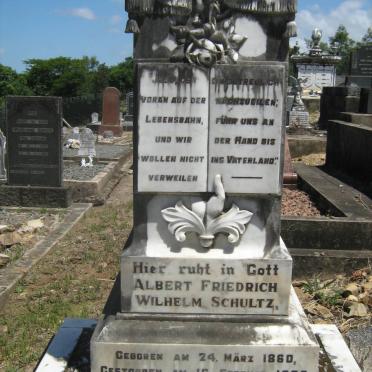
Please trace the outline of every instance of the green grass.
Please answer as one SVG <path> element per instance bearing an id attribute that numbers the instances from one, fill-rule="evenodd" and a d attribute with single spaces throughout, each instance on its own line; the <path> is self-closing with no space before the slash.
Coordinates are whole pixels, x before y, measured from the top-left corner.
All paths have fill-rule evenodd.
<path id="1" fill-rule="evenodd" d="M 123 245 L 130 231 L 132 218 L 130 206 L 126 205 L 96 208 L 90 211 L 70 233 L 61 241 L 27 274 L 23 280 L 19 282 L 0 316 L 0 371 L 21 371 L 33 368 L 45 349 L 48 343 L 66 317 L 96 318 L 100 315 L 113 284 L 112 282 L 120 268 L 119 259 Z"/>

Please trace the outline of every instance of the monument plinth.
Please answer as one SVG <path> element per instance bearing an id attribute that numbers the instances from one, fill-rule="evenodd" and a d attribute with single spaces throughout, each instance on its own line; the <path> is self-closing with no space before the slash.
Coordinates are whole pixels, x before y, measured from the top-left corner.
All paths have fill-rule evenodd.
<path id="1" fill-rule="evenodd" d="M 131 10 L 127 29 L 140 33 L 135 37 L 136 71 L 134 134 L 134 224 L 133 233 L 124 250 L 121 262 L 121 311 L 100 321 L 91 340 L 92 371 L 140 370 L 145 371 L 229 371 L 289 371 L 316 372 L 318 367 L 318 347 L 291 286 L 292 259 L 280 237 L 280 206 L 283 175 L 287 67 L 288 38 L 294 31 L 295 2 L 273 1 L 269 10 L 259 2 L 240 3 L 236 2 L 188 3 L 165 4 L 158 17 L 147 16 L 150 4 L 127 0 L 126 8 Z M 159 37 L 168 23 L 167 33 L 162 42 L 170 48 L 153 46 L 146 50 L 143 38 Z M 247 47 L 246 43 L 257 35 L 263 43 L 261 54 Z M 275 33 L 283 36 L 277 44 L 270 42 Z M 170 34 L 177 42 L 174 48 L 167 40 Z M 267 25 L 275 19 L 277 27 L 275 32 Z M 148 29 L 160 32 L 148 35 Z M 276 46 L 276 57 L 272 58 Z"/>

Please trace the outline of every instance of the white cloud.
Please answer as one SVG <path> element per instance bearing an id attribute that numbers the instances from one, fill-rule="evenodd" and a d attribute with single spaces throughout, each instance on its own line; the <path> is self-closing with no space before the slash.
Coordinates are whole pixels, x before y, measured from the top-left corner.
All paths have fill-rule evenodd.
<path id="1" fill-rule="evenodd" d="M 72 8 L 74 9 L 69 9 L 67 12 L 67 14 L 77 17 L 79 17 L 88 20 L 95 20 L 96 18 L 96 17 L 94 13 L 91 9 L 87 8 Z"/>
<path id="2" fill-rule="evenodd" d="M 4 55 L 5 53 L 5 49 L 4 48 L 0 48 L 0 57 Z"/>
<path id="3" fill-rule="evenodd" d="M 113 25 L 117 25 L 121 23 L 122 21 L 122 17 L 119 15 L 113 15 L 110 19 L 110 23 Z"/>
<path id="4" fill-rule="evenodd" d="M 339 25 L 342 24 L 346 27 L 350 35 L 354 40 L 359 41 L 366 32 L 368 28 L 372 26 L 372 7 L 369 0 L 344 0 L 335 8 L 328 13 L 324 12 L 319 4 L 315 4 L 298 12 L 296 19 L 299 31 L 299 39 L 298 40 L 301 46 L 305 38 L 310 39 L 312 31 L 315 27 L 320 28 L 323 32 L 323 40 L 328 42 L 329 37 L 334 35 Z M 292 40 L 291 45 L 297 40 Z"/>

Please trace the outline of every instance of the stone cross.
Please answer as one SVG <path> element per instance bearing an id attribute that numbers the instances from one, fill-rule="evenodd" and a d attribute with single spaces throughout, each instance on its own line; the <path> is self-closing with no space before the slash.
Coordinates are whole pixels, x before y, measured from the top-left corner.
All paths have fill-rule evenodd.
<path id="1" fill-rule="evenodd" d="M 6 138 L 0 129 L 0 180 L 5 180 L 6 178 L 5 155 L 6 153 Z"/>

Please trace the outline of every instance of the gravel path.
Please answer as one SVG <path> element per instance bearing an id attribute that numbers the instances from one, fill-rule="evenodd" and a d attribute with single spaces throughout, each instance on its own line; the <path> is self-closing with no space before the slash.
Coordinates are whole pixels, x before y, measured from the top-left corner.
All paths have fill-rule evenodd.
<path id="1" fill-rule="evenodd" d="M 105 168 L 107 164 L 97 163 L 99 164 L 94 164 L 93 167 L 81 167 L 79 163 L 75 162 L 71 163 L 67 163 L 65 162 L 64 164 L 63 177 L 65 179 L 84 181 L 93 179 L 95 176 Z"/>
<path id="2" fill-rule="evenodd" d="M 116 145 L 110 145 L 96 144 L 96 150 L 97 158 L 102 159 L 113 159 L 118 158 L 124 155 L 130 151 L 131 151 L 130 146 Z M 78 151 L 77 149 L 73 149 L 63 148 L 63 151 L 64 157 L 77 157 L 78 155 Z"/>

